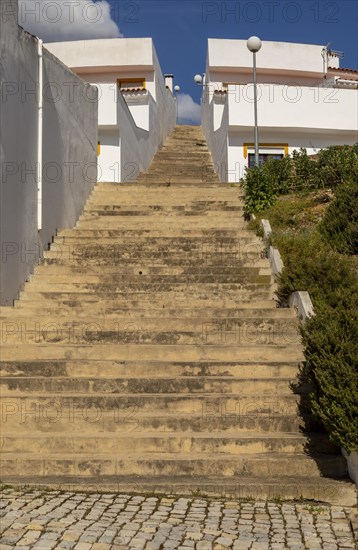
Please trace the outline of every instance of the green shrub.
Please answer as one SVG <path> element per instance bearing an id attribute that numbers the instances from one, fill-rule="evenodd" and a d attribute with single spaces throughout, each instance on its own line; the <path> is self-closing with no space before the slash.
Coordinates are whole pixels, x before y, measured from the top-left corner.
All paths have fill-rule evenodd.
<path id="1" fill-rule="evenodd" d="M 295 235 L 282 232 L 273 234 L 273 243 L 280 249 L 285 267 L 281 276 L 278 294 L 281 303 L 286 305 L 290 293 L 299 290 L 307 290 L 310 294 L 314 306 L 315 316 L 306 322 L 302 329 L 305 359 L 305 373 L 312 383 L 311 408 L 313 415 L 320 420 L 333 442 L 349 451 L 357 450 L 358 436 L 358 282 L 352 258 L 340 254 L 324 241 L 317 230 L 310 230 Z"/>
<path id="2" fill-rule="evenodd" d="M 352 309 L 346 308 L 343 304 L 337 308 L 323 307 L 315 307 L 315 316 L 307 321 L 302 331 L 305 350 L 305 370 L 312 385 L 313 390 L 310 396 L 313 414 L 322 422 L 331 440 L 336 444 L 344 448 L 349 452 L 358 450 L 358 373 L 357 369 L 358 349 L 358 304 L 356 299 Z"/>
<path id="3" fill-rule="evenodd" d="M 291 162 L 286 165 L 287 186 L 280 182 L 281 168 L 269 162 L 262 170 L 261 183 L 269 180 L 270 205 L 266 205 L 267 210 L 265 214 L 272 223 L 273 231 L 271 238 L 272 244 L 280 250 L 285 267 L 280 278 L 278 298 L 281 305 L 287 305 L 289 295 L 294 291 L 307 290 L 312 298 L 315 314 L 302 328 L 305 359 L 305 374 L 311 382 L 312 390 L 310 397 L 312 413 L 324 426 L 331 440 L 349 452 L 358 450 L 358 283 L 356 261 L 358 250 L 358 143 L 353 147 L 333 147 L 321 151 L 315 160 L 310 159 L 304 150 L 293 153 Z M 298 196 L 281 199 L 277 205 L 272 204 L 279 195 L 289 192 L 293 187 L 302 193 L 317 188 L 335 188 L 335 199 L 328 207 L 319 225 L 317 213 L 312 210 L 314 198 Z M 292 177 L 287 166 L 292 168 Z"/>
<path id="4" fill-rule="evenodd" d="M 262 170 L 257 167 L 250 169 L 246 168 L 245 176 L 243 180 L 243 184 L 245 191 L 245 210 L 249 213 L 256 213 L 274 204 L 276 197 L 277 190 L 275 188 L 266 178 L 266 174 Z"/>
<path id="5" fill-rule="evenodd" d="M 284 156 L 281 160 L 271 159 L 264 163 L 262 167 L 263 176 L 266 181 L 271 187 L 277 195 L 281 195 L 288 194 L 293 186 L 294 179 L 293 178 L 293 164 L 290 156 Z"/>
<path id="6" fill-rule="evenodd" d="M 290 194 L 279 198 L 275 204 L 260 213 L 261 218 L 269 219 L 272 226 L 277 230 L 284 229 L 297 231 L 299 230 L 308 223 L 312 223 L 312 215 L 310 209 L 315 205 L 314 198 L 305 196 L 303 197 Z"/>
<path id="7" fill-rule="evenodd" d="M 358 142 L 352 147 L 347 145 L 343 146 L 332 146 L 326 149 L 322 149 L 319 153 L 318 158 L 318 168 L 320 173 L 321 183 L 322 187 L 333 189 L 342 183 L 349 180 L 358 181 Z"/>
<path id="8" fill-rule="evenodd" d="M 320 173 L 317 162 L 308 156 L 306 149 L 302 148 L 298 151 L 293 151 L 292 156 L 292 161 L 294 169 L 294 185 L 296 190 L 309 190 L 321 187 Z"/>
<path id="9" fill-rule="evenodd" d="M 358 255 L 358 179 L 356 180 L 350 180 L 348 183 L 341 185 L 337 188 L 335 200 L 330 204 L 320 225 L 320 229 L 322 236 L 336 248 L 341 253 L 353 255 Z"/>
<path id="10" fill-rule="evenodd" d="M 273 234 L 272 239 L 274 245 L 280 250 L 285 268 L 281 276 L 278 294 L 279 300 L 283 306 L 287 304 L 290 293 L 299 290 L 307 290 L 310 294 L 316 308 L 323 304 L 333 308 L 338 307 L 346 307 L 350 310 L 351 302 L 351 293 L 353 288 L 358 288 L 353 261 L 349 258 L 341 255 L 328 244 L 322 241 L 319 232 L 315 231 L 304 231 L 298 234 Z"/>
<path id="11" fill-rule="evenodd" d="M 275 203 L 278 196 L 289 193 L 293 191 L 307 193 L 313 189 L 334 188 L 348 180 L 358 181 L 358 143 L 353 146 L 332 146 L 319 152 L 315 159 L 308 156 L 306 149 L 302 148 L 298 151 L 293 151 L 292 156 L 286 156 L 280 160 L 268 160 L 260 169 L 256 167 L 250 170 L 246 168 L 242 183 L 246 191 L 246 210 L 253 213 L 258 212 Z"/>

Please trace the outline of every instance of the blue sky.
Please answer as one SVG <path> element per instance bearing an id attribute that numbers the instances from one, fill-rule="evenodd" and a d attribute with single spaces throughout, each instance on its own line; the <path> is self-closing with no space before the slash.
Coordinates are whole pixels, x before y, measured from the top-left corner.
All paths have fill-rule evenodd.
<path id="1" fill-rule="evenodd" d="M 163 73 L 174 73 L 176 83 L 182 87 L 179 108 L 193 114 L 196 123 L 200 120 L 199 105 L 201 89 L 193 83 L 194 74 L 205 72 L 207 38 L 247 39 L 250 35 L 257 35 L 264 40 L 282 41 L 326 45 L 330 43 L 333 50 L 343 51 L 345 55 L 340 67 L 358 68 L 358 2 L 354 0 L 211 0 L 65 0 L 19 0 L 20 12 L 20 22 L 26 29 L 47 41 L 118 37 L 152 37 L 156 48 Z"/>
<path id="2" fill-rule="evenodd" d="M 204 72 L 208 38 L 234 38 L 245 39 L 254 34 L 265 40 L 272 40 L 327 45 L 330 41 L 332 49 L 344 51 L 345 56 L 341 63 L 343 67 L 358 68 L 358 2 L 351 0 L 328 1 L 324 0 L 300 0 L 290 1 L 280 0 L 240 1 L 154 0 L 139 0 L 124 3 L 116 0 L 110 0 L 113 15 L 122 33 L 127 37 L 152 36 L 164 72 L 173 72 L 182 92 L 190 94 L 198 102 L 201 90 L 192 82 L 194 74 Z"/>

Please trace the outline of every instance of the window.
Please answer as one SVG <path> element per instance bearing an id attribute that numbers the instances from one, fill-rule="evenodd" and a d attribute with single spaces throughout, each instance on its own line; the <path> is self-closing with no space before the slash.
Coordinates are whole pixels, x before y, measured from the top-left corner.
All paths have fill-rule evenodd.
<path id="1" fill-rule="evenodd" d="M 260 153 L 259 156 L 259 166 L 261 166 L 270 159 L 277 160 L 279 160 L 283 158 L 284 154 L 282 153 Z M 250 169 L 254 167 L 255 163 L 255 154 L 253 153 L 249 153 L 248 156 L 248 165 Z"/>
<path id="2" fill-rule="evenodd" d="M 287 143 L 259 143 L 259 166 L 261 166 L 270 159 L 274 159 L 279 160 L 288 155 L 289 153 L 289 147 Z M 247 162 L 249 168 L 253 167 L 255 163 L 255 148 L 254 143 L 243 143 L 243 155 Z"/>

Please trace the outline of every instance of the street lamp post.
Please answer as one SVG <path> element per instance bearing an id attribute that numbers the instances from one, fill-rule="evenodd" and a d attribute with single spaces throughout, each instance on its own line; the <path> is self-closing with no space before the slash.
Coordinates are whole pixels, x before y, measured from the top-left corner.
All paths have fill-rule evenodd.
<path id="1" fill-rule="evenodd" d="M 180 91 L 180 87 L 179 85 L 175 85 L 174 87 L 176 103 L 176 123 L 178 123 L 178 94 Z"/>
<path id="2" fill-rule="evenodd" d="M 259 144 L 258 127 L 257 104 L 257 85 L 256 62 L 256 54 L 261 48 L 262 44 L 260 39 L 255 36 L 251 36 L 247 41 L 247 46 L 249 50 L 253 53 L 253 70 L 254 92 L 254 132 L 255 154 L 255 166 L 259 167 Z"/>

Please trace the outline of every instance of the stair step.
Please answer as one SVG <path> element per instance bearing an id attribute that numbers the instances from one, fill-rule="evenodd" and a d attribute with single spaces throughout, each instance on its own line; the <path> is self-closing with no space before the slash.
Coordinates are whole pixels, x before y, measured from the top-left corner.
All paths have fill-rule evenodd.
<path id="1" fill-rule="evenodd" d="M 161 303 L 163 296 L 153 297 L 144 301 L 142 294 L 137 300 L 133 299 L 124 300 L 118 299 L 109 299 L 102 295 L 101 299 L 94 300 L 93 295 L 85 295 L 85 302 L 82 295 L 80 301 L 78 296 L 71 300 L 62 297 L 58 301 L 54 301 L 50 296 L 45 301 L 40 297 L 36 299 L 29 298 L 22 300 L 16 300 L 13 312 L 21 316 L 25 312 L 42 315 L 48 313 L 53 315 L 54 309 L 58 312 L 60 307 L 62 315 L 90 316 L 95 314 L 111 316 L 136 314 L 136 311 L 142 311 L 144 315 L 150 315 L 151 311 L 164 317 L 168 315 L 175 315 L 178 309 L 183 310 L 187 304 L 187 299 L 178 297 L 175 301 L 169 304 Z M 245 302 L 238 304 L 228 300 L 209 301 L 205 298 L 201 300 L 190 300 L 192 308 L 184 313 L 187 317 L 199 315 L 204 310 L 211 315 L 222 316 L 228 312 L 235 311 L 239 308 L 244 311 L 254 311 L 258 310 L 277 311 L 275 300 L 258 300 L 254 302 Z M 11 314 L 6 313 L 6 317 Z"/>
<path id="2" fill-rule="evenodd" d="M 171 303 L 171 298 L 181 297 L 187 299 L 190 294 L 195 295 L 196 299 L 205 299 L 209 295 L 215 298 L 224 298 L 231 299 L 238 303 L 252 300 L 253 298 L 266 299 L 271 298 L 270 277 L 266 275 L 260 276 L 255 275 L 255 283 L 221 282 L 216 284 L 212 282 L 203 280 L 196 281 L 186 284 L 182 281 L 176 282 L 165 282 L 161 281 L 149 283 L 137 282 L 118 283 L 118 287 L 114 288 L 112 284 L 87 284 L 85 289 L 84 284 L 50 284 L 48 289 L 42 288 L 42 283 L 38 285 L 35 281 L 26 284 L 26 290 L 21 292 L 20 296 L 31 295 L 33 300 L 37 294 L 50 299 L 51 294 L 60 299 L 62 293 L 67 300 L 76 297 L 82 299 L 92 294 L 94 299 L 109 298 L 119 298 L 130 299 L 130 295 L 136 294 L 145 298 L 153 298 L 155 294 L 166 300 L 167 308 Z"/>
<path id="3" fill-rule="evenodd" d="M 103 380 L 114 379 L 120 376 L 133 378 L 140 377 L 152 378 L 156 380 L 169 377 L 192 377 L 196 376 L 208 378 L 215 377 L 221 377 L 225 378 L 238 377 L 242 380 L 279 379 L 294 379 L 298 374 L 298 367 L 297 362 L 290 362 L 284 359 L 280 362 L 269 362 L 254 364 L 242 361 L 235 363 L 229 361 L 211 362 L 203 361 L 188 362 L 152 361 L 92 361 L 54 361 L 44 362 L 39 360 L 31 362 L 23 361 L 3 361 L 0 366 L 1 374 L 4 378 L 11 376 L 14 380 L 18 377 L 26 378 L 37 377 L 45 379 L 49 377 L 62 378 L 68 377 L 72 379 L 79 378 L 99 378 Z"/>
<path id="4" fill-rule="evenodd" d="M 207 430 L 213 433 L 224 435 L 228 432 L 235 431 L 236 437 L 249 432 L 254 432 L 258 435 L 265 434 L 273 434 L 279 432 L 287 434 L 304 434 L 309 432 L 309 421 L 301 418 L 296 414 L 267 412 L 263 413 L 252 414 L 248 408 L 248 413 L 232 410 L 226 410 L 221 402 L 211 403 L 206 408 L 204 403 L 202 412 L 180 413 L 163 411 L 141 413 L 139 408 L 138 403 L 118 405 L 113 411 L 106 411 L 102 409 L 76 409 L 71 402 L 61 409 L 58 405 L 50 402 L 42 407 L 38 406 L 34 413 L 25 408 L 28 404 L 23 401 L 14 405 L 5 401 L 3 415 L 6 422 L 3 427 L 3 435 L 23 434 L 36 433 L 42 435 L 50 435 L 54 438 L 62 434 L 67 434 L 75 428 L 83 435 L 88 434 L 92 436 L 107 434 L 109 438 L 119 433 L 140 431 L 147 434 L 153 434 L 179 431 L 184 432 L 193 437 L 197 434 Z"/>
<path id="5" fill-rule="evenodd" d="M 71 273 L 83 273 L 82 265 L 89 265 L 85 272 L 93 275 L 100 272 L 117 274 L 127 272 L 146 274 L 154 274 L 158 273 L 173 274 L 183 273 L 192 271 L 202 272 L 204 266 L 212 273 L 217 272 L 221 274 L 235 270 L 235 274 L 248 269 L 258 269 L 262 272 L 269 270 L 269 260 L 263 257 L 262 251 L 253 249 L 247 252 L 239 253 L 234 252 L 221 255 L 214 255 L 210 250 L 181 252 L 169 251 L 166 255 L 165 251 L 157 251 L 144 254 L 134 248 L 127 252 L 122 252 L 113 248 L 107 248 L 103 247 L 97 251 L 92 247 L 85 249 L 71 249 L 63 247 L 51 249 L 45 256 L 40 265 L 35 268 L 35 274 L 46 273 L 50 276 L 58 270 L 58 274 Z M 200 271 L 199 260 L 203 266 Z"/>
<path id="6" fill-rule="evenodd" d="M 129 455 L 148 453 L 162 454 L 193 453 L 200 453 L 203 459 L 214 455 L 219 458 L 223 454 L 237 457 L 239 461 L 246 455 L 254 455 L 258 458 L 277 452 L 283 454 L 292 453 L 292 461 L 298 455 L 302 456 L 306 449 L 310 447 L 310 453 L 315 456 L 334 455 L 335 449 L 325 436 L 317 437 L 311 442 L 309 433 L 305 436 L 294 434 L 262 434 L 248 433 L 240 436 L 236 433 L 215 434 L 203 432 L 196 434 L 186 434 L 178 431 L 170 433 L 158 433 L 148 434 L 137 432 L 109 434 L 98 434 L 92 436 L 74 432 L 64 435 L 38 435 L 34 436 L 2 434 L 2 454 L 5 459 L 8 453 L 17 453 L 21 455 L 43 453 L 45 459 L 49 456 L 57 455 L 66 458 L 72 454 L 78 457 L 91 454 L 95 448 L 99 456 L 103 457 L 116 455 L 119 460 L 124 459 Z M 343 475 L 347 474 L 344 469 Z"/>
<path id="7" fill-rule="evenodd" d="M 300 476 L 334 475 L 338 477 L 343 477 L 347 475 L 346 461 L 343 456 L 327 455 L 318 455 L 313 458 L 303 453 L 279 453 L 279 457 L 274 453 L 268 453 L 264 455 L 248 454 L 235 456 L 228 454 L 221 453 L 214 457 L 210 456 L 206 457 L 199 453 L 182 454 L 178 453 L 152 453 L 144 454 L 132 453 L 124 456 L 112 455 L 101 455 L 96 448 L 96 454 L 68 457 L 52 453 L 49 457 L 42 453 L 37 455 L 33 453 L 7 453 L 2 457 L 1 464 L 2 475 L 7 479 L 11 476 L 21 477 L 25 474 L 34 478 L 52 476 L 56 473 L 64 477 L 69 476 L 74 476 L 73 481 L 78 478 L 84 478 L 91 479 L 94 475 L 101 476 L 128 476 L 132 475 L 153 477 L 162 476 L 169 478 L 176 475 L 200 477 L 208 476 L 212 479 L 218 477 L 230 478 L 232 483 L 234 477 L 238 477 L 238 481 L 247 476 L 280 476 L 284 472 L 295 471 L 296 483 Z"/>
<path id="8" fill-rule="evenodd" d="M 70 229 L 63 229 L 58 232 L 58 236 L 64 237 L 89 238 L 117 238 L 124 239 L 128 237 L 139 239 L 140 243 L 142 239 L 153 238 L 185 238 L 192 237 L 196 238 L 215 239 L 220 242 L 226 238 L 235 239 L 240 237 L 240 235 L 246 236 L 250 236 L 256 239 L 255 235 L 247 230 L 241 231 L 237 227 L 231 228 L 223 228 L 217 227 L 214 231 L 206 228 L 191 230 L 181 228 L 180 231 L 166 226 L 165 231 L 157 229 L 147 228 L 143 228 L 136 230 L 124 228 L 125 229 L 94 228 L 80 229 L 82 228 Z"/>
<path id="9" fill-rule="evenodd" d="M 208 394 L 221 392 L 227 396 L 238 394 L 241 390 L 245 395 L 262 396 L 271 396 L 279 394 L 280 396 L 291 395 L 294 386 L 294 392 L 300 395 L 308 392 L 309 386 L 298 382 L 295 378 L 291 380 L 286 378 L 259 378 L 221 377 L 212 376 L 208 377 L 195 375 L 191 376 L 187 375 L 179 378 L 160 377 L 156 378 L 154 374 L 151 379 L 136 377 L 96 378 L 75 378 L 21 377 L 7 377 L 3 376 L 0 382 L 2 397 L 24 395 L 33 392 L 39 395 L 46 393 L 63 394 L 76 392 L 80 395 L 92 395 L 92 393 L 131 394 L 153 393 L 160 394 L 188 394 L 195 395 L 203 393 Z"/>
<path id="10" fill-rule="evenodd" d="M 94 472 L 91 478 L 82 478 L 71 476 L 60 476 L 61 481 L 59 485 L 59 477 L 50 472 L 45 476 L 31 476 L 24 474 L 24 469 L 21 478 L 22 485 L 37 488 L 41 487 L 59 489 L 63 491 L 87 491 L 103 493 L 166 495 L 179 495 L 191 498 L 196 495 L 235 500 L 240 499 L 272 500 L 276 499 L 289 500 L 303 499 L 334 504 L 332 505 L 352 507 L 356 505 L 356 492 L 353 484 L 347 479 L 334 480 L 316 476 L 297 476 L 291 475 L 255 477 L 246 475 L 230 479 L 219 475 L 211 479 L 207 476 L 198 476 L 194 478 L 190 475 L 174 476 L 167 477 L 159 476 L 154 477 L 119 475 L 100 477 Z M 14 475 L 9 478 L 9 482 L 18 482 L 19 478 Z"/>
<path id="11" fill-rule="evenodd" d="M 235 283 L 239 280 L 242 284 L 249 283 L 252 279 L 258 284 L 271 283 L 272 279 L 272 274 L 268 268 L 258 268 L 254 267 L 243 270 L 236 267 L 231 267 L 221 271 L 216 270 L 212 267 L 208 268 L 208 273 L 204 275 L 189 268 L 185 270 L 178 268 L 177 274 L 173 268 L 163 269 L 150 269 L 138 266 L 134 269 L 129 267 L 126 271 L 119 271 L 100 274 L 77 272 L 60 273 L 52 273 L 47 276 L 42 272 L 36 273 L 27 284 L 27 288 L 44 288 L 48 287 L 54 289 L 66 285 L 74 287 L 76 285 L 85 285 L 87 289 L 92 288 L 96 285 L 101 288 L 108 285 L 108 289 L 115 288 L 119 284 L 142 284 L 146 287 L 151 284 L 156 285 L 162 282 L 165 286 L 170 280 L 170 284 L 180 284 L 186 281 L 194 283 L 212 283 L 216 281 L 224 284 Z M 68 266 L 65 262 L 64 267 Z M 106 266 L 102 264 L 105 270 Z"/>
<path id="12" fill-rule="evenodd" d="M 202 360 L 215 361 L 250 361 L 255 364 L 267 361 L 278 361 L 283 354 L 287 360 L 300 362 L 304 359 L 301 345 L 293 344 L 267 346 L 267 344 L 247 346 L 239 345 L 177 345 L 143 344 L 139 346 L 135 344 L 99 344 L 86 345 L 38 344 L 10 344 L 2 343 L 2 361 L 8 361 L 18 359 L 31 361 L 40 359 L 55 360 L 67 359 L 96 360 L 137 360 L 162 360 L 175 361 L 179 356 L 182 361 L 198 361 Z"/>
<path id="13" fill-rule="evenodd" d="M 32 433 L 47 434 L 55 438 L 62 434 L 68 434 L 70 424 L 71 431 L 74 427 L 83 435 L 88 434 L 92 436 L 106 434 L 110 437 L 118 433 L 138 431 L 148 434 L 182 431 L 193 437 L 204 430 L 208 430 L 212 433 L 224 434 L 234 430 L 237 438 L 243 434 L 254 431 L 258 435 L 262 434 L 283 432 L 287 434 L 292 433 L 305 433 L 309 430 L 304 420 L 296 415 L 288 414 L 256 414 L 238 414 L 233 411 L 219 411 L 215 414 L 212 409 L 202 413 L 179 414 L 158 412 L 157 414 L 140 414 L 137 404 L 110 412 L 80 410 L 73 413 L 69 405 L 66 412 L 62 411 L 58 412 L 56 406 L 50 405 L 43 408 L 43 413 L 39 407 L 37 415 L 20 410 L 19 416 L 21 420 L 16 420 L 9 415 L 16 407 L 10 408 L 12 404 L 6 404 L 10 413 L 7 413 L 3 437 L 6 433 L 19 435 Z"/>
<path id="14" fill-rule="evenodd" d="M 131 218 L 127 217 L 124 219 L 119 219 L 112 217 L 93 219 L 80 219 L 77 223 L 76 228 L 81 229 L 106 229 L 129 230 L 129 229 L 142 231 L 148 223 L 148 219 L 141 216 Z M 197 220 L 192 217 L 186 217 L 184 220 L 179 217 L 176 219 L 162 216 L 161 220 L 157 219 L 155 223 L 150 223 L 151 231 L 161 231 L 165 233 L 168 225 L 171 225 L 171 231 L 175 230 L 180 231 L 183 225 L 194 230 L 207 229 L 210 225 L 211 221 L 215 223 L 215 220 L 210 220 L 200 217 Z M 222 228 L 228 228 L 237 229 L 244 226 L 244 221 L 236 217 L 232 219 L 224 217 L 219 221 Z"/>
<path id="15" fill-rule="evenodd" d="M 207 308 L 203 309 L 181 308 L 170 310 L 161 308 L 145 309 L 136 308 L 118 309 L 109 302 L 103 317 L 97 313 L 91 316 L 92 311 L 84 308 L 77 310 L 71 306 L 67 314 L 58 313 L 57 318 L 66 324 L 78 321 L 78 313 L 82 312 L 86 314 L 86 322 L 91 323 L 100 323 L 104 326 L 110 315 L 115 315 L 115 319 L 119 325 L 128 321 L 128 319 L 155 323 L 162 322 L 167 327 L 172 323 L 185 323 L 185 327 L 197 326 L 201 323 L 217 323 L 225 328 L 230 323 L 235 323 L 239 325 L 260 326 L 268 324 L 276 325 L 284 330 L 288 328 L 298 327 L 298 320 L 294 308 L 249 308 L 213 309 Z M 5 307 L 0 308 L 0 320 L 5 321 L 17 320 L 21 323 L 29 323 L 33 325 L 39 322 L 44 323 L 53 323 L 53 313 L 48 314 L 43 308 L 44 304 L 38 304 L 38 312 L 35 320 L 31 312 L 17 307 L 13 308 Z"/>

